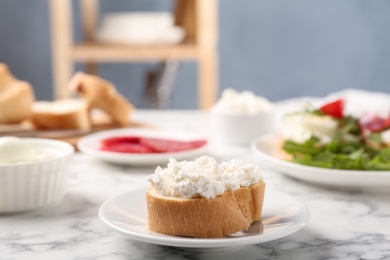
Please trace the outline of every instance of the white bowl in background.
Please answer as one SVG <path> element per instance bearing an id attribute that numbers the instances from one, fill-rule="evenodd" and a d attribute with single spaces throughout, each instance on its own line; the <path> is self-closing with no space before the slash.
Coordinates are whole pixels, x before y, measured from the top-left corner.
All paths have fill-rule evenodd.
<path id="1" fill-rule="evenodd" d="M 171 12 L 114 12 L 112 13 L 106 13 L 103 17 L 102 22 L 102 26 L 112 28 L 116 28 L 120 27 L 127 30 L 140 30 L 141 28 L 152 29 L 170 28 L 170 27 L 174 26 L 174 18 Z"/>
<path id="2" fill-rule="evenodd" d="M 66 184 L 71 158 L 74 152 L 74 148 L 70 144 L 60 141 L 36 138 L 22 138 L 23 141 L 28 143 L 36 154 L 47 155 L 47 157 L 33 162 L 26 162 L 10 164 L 0 164 L 0 213 L 10 213 L 27 211 L 54 205 L 59 204 L 63 199 L 66 192 Z"/>
<path id="3" fill-rule="evenodd" d="M 118 12 L 116 13 L 109 13 L 104 16 L 102 20 L 102 23 L 97 32 L 97 37 L 99 41 L 107 43 L 130 44 L 176 44 L 183 40 L 185 33 L 183 27 L 175 26 L 173 14 L 169 12 Z"/>
<path id="4" fill-rule="evenodd" d="M 216 144 L 238 145 L 240 146 L 249 145 L 253 139 L 259 136 L 273 131 L 274 125 L 274 115 L 271 109 L 270 111 L 265 111 L 254 114 L 224 114 L 217 111 L 211 111 L 211 129 L 212 139 Z"/>

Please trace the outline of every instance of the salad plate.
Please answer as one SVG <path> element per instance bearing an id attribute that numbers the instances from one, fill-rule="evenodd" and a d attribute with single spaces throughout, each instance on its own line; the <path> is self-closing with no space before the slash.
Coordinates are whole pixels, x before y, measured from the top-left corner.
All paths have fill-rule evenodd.
<path id="1" fill-rule="evenodd" d="M 321 185 L 357 190 L 361 190 L 377 192 L 390 192 L 390 171 L 349 170 L 333 169 L 329 169 L 303 165 L 285 160 L 281 157 L 280 136 L 277 134 L 268 134 L 259 137 L 252 141 L 251 146 L 252 151 L 256 154 L 263 163 L 274 169 L 279 171 L 284 174 L 300 180 Z"/>
<path id="2" fill-rule="evenodd" d="M 77 144 L 78 149 L 82 152 L 103 161 L 116 164 L 133 165 L 151 165 L 166 164 L 171 156 L 179 160 L 191 159 L 207 153 L 208 149 L 208 144 L 207 139 L 203 136 L 188 132 L 184 132 L 141 128 L 124 128 L 122 129 L 107 130 L 88 135 L 80 139 Z M 205 144 L 199 147 L 187 150 L 171 152 L 151 153 L 129 153 L 106 151 L 101 149 L 102 141 L 111 138 L 122 137 L 124 136 L 132 136 L 150 138 L 154 138 L 164 140 L 180 141 L 187 142 L 197 140 L 204 140 Z"/>
<path id="3" fill-rule="evenodd" d="M 262 215 L 262 221 L 258 221 L 252 224 L 249 230 L 236 233 L 223 238 L 218 238 L 206 239 L 183 237 L 160 234 L 149 230 L 147 226 L 147 209 L 145 197 L 146 188 L 134 190 L 115 197 L 108 200 L 100 207 L 99 214 L 100 219 L 111 229 L 132 239 L 155 244 L 185 248 L 202 249 L 209 249 L 209 251 L 219 251 L 233 247 L 262 243 L 282 238 L 296 232 L 304 227 L 309 219 L 309 212 L 307 208 L 304 204 L 287 194 L 273 190 L 266 189 Z"/>

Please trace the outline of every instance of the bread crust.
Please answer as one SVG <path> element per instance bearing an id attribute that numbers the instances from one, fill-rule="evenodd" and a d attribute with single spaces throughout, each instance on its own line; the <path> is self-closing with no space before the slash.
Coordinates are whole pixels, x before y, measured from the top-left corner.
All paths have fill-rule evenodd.
<path id="1" fill-rule="evenodd" d="M 149 229 L 156 232 L 170 235 L 200 238 L 212 238 L 223 237 L 249 228 L 252 223 L 261 219 L 261 215 L 264 197 L 265 183 L 262 181 L 249 187 L 242 187 L 234 191 L 227 191 L 213 199 L 207 199 L 203 197 L 187 199 L 163 196 L 159 194 L 154 188 L 150 187 L 146 193 L 146 197 L 148 212 L 148 223 Z"/>
<path id="2" fill-rule="evenodd" d="M 8 69 L 7 65 L 0 63 L 0 124 L 10 124 L 19 123 L 24 120 L 28 119 L 31 113 L 31 107 L 35 99 L 32 87 L 30 83 L 16 79 L 12 75 Z"/>
<path id="3" fill-rule="evenodd" d="M 10 84 L 14 81 L 15 81 L 15 79 L 10 72 L 7 65 L 3 63 L 0 63 L 0 92 L 8 88 Z"/>
<path id="4" fill-rule="evenodd" d="M 112 118 L 114 122 L 122 126 L 126 126 L 130 124 L 130 117 L 133 110 L 133 106 L 121 95 L 117 92 L 113 84 L 96 76 L 90 75 L 84 73 L 78 72 L 74 76 L 69 83 L 68 87 L 70 91 L 78 94 L 83 97 L 87 101 L 89 105 L 89 109 L 97 108 L 102 110 L 108 114 Z"/>

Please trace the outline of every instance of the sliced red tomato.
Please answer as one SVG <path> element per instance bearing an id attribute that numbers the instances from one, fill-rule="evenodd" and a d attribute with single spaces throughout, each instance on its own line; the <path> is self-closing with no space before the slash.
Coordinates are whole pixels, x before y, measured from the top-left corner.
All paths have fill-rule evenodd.
<path id="1" fill-rule="evenodd" d="M 344 101 L 343 99 L 339 99 L 337 100 L 326 104 L 320 107 L 320 110 L 327 115 L 337 118 L 343 118 L 344 116 Z"/>
<path id="2" fill-rule="evenodd" d="M 163 152 L 176 152 L 189 150 L 198 148 L 206 144 L 208 142 L 204 140 L 188 141 L 177 141 L 165 139 L 149 138 L 140 138 L 140 143 L 151 148 L 156 151 Z"/>
<path id="3" fill-rule="evenodd" d="M 383 124 L 383 130 L 390 128 L 390 113 L 389 116 L 385 120 Z"/>
<path id="4" fill-rule="evenodd" d="M 372 113 L 367 113 L 365 114 L 359 118 L 359 124 L 363 132 L 378 132 L 383 130 L 384 129 L 385 119 L 382 118 Z"/>

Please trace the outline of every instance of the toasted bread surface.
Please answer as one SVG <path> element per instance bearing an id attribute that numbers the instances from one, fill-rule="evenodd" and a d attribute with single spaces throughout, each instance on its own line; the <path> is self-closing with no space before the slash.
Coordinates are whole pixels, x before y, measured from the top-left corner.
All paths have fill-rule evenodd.
<path id="1" fill-rule="evenodd" d="M 265 184 L 262 181 L 249 187 L 242 187 L 234 191 L 228 191 L 212 199 L 207 199 L 202 197 L 186 199 L 173 197 L 161 196 L 155 189 L 151 187 L 147 190 L 146 197 L 148 212 L 148 225 L 150 230 L 160 233 L 171 235 L 201 238 L 212 238 L 223 237 L 243 230 L 247 230 L 253 222 L 260 220 L 264 198 Z"/>

